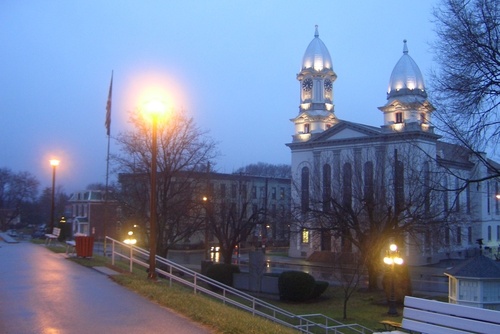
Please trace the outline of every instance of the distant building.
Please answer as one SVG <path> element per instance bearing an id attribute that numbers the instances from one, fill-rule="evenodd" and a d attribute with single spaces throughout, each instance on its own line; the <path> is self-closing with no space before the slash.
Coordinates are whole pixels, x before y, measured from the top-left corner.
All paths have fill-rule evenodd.
<path id="1" fill-rule="evenodd" d="M 121 208 L 118 202 L 112 195 L 106 200 L 105 195 L 105 191 L 99 190 L 87 190 L 73 193 L 70 197 L 68 207 L 66 211 L 68 215 L 67 222 L 72 224 L 72 234 L 92 235 L 98 240 L 102 240 L 105 235 L 114 238 L 121 238 L 122 235 L 120 217 L 121 217 Z"/>
<path id="2" fill-rule="evenodd" d="M 219 208 L 224 207 L 228 208 L 240 206 L 243 202 L 252 208 L 245 213 L 249 216 L 254 212 L 258 211 L 263 213 L 249 238 L 248 242 L 270 243 L 278 245 L 288 245 L 289 235 L 291 183 L 289 178 L 281 178 L 257 176 L 242 174 L 228 174 L 211 172 L 207 173 L 196 172 L 178 173 L 171 181 L 173 190 L 179 187 L 190 188 L 191 201 L 196 202 L 203 207 L 203 197 Z M 136 203 L 141 202 L 137 207 L 149 205 L 149 176 L 142 174 L 130 174 L 124 173 L 119 175 L 119 182 L 125 195 L 137 196 L 137 189 L 142 189 L 140 198 L 128 199 Z M 206 236 L 210 245 L 216 245 L 217 241 L 211 233 L 205 234 L 205 230 L 201 229 L 182 242 L 187 246 L 205 243 Z M 185 179 L 192 179 L 191 185 L 187 186 L 190 182 Z M 125 214 L 131 218 L 134 214 Z M 128 221 L 123 224 L 131 225 Z M 137 222 L 137 217 L 132 219 Z M 206 214 L 202 212 L 202 216 Z"/>
<path id="3" fill-rule="evenodd" d="M 382 125 L 378 127 L 341 120 L 335 115 L 333 85 L 337 77 L 333 69 L 330 53 L 320 37 L 316 26 L 315 36 L 307 48 L 297 78 L 300 86 L 299 99 L 299 113 L 291 120 L 295 127 L 292 142 L 286 145 L 291 149 L 292 169 L 292 201 L 296 219 L 292 227 L 289 256 L 306 258 L 317 251 L 333 251 L 350 249 L 340 233 L 321 228 L 320 222 L 309 213 L 313 210 L 327 212 L 332 209 L 332 200 L 358 213 L 359 223 L 367 222 L 367 204 L 385 201 L 392 204 L 391 213 L 400 205 L 405 205 L 415 219 L 420 219 L 419 228 L 404 234 L 404 228 L 411 223 L 409 215 L 399 217 L 398 225 L 404 236 L 403 255 L 408 264 L 434 263 L 447 258 L 464 258 L 474 253 L 475 240 L 482 238 L 489 253 L 497 253 L 500 241 L 500 203 L 494 196 L 500 192 L 498 180 L 489 178 L 490 172 L 478 158 L 463 147 L 443 142 L 434 131 L 431 120 L 434 108 L 428 99 L 422 74 L 410 54 L 405 40 L 403 47 L 403 54 L 395 66 L 390 77 L 386 104 L 380 107 Z M 467 179 L 484 179 L 485 181 L 466 186 Z M 363 91 L 353 92 L 353 98 L 363 99 Z"/>

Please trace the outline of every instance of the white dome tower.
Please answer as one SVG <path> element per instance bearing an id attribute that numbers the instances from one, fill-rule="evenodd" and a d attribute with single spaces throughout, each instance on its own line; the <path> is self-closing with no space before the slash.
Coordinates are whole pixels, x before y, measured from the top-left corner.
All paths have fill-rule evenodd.
<path id="1" fill-rule="evenodd" d="M 391 75 L 387 95 L 388 102 L 383 106 L 378 108 L 384 113 L 384 124 L 383 128 L 389 131 L 402 131 L 415 130 L 432 131 L 430 124 L 430 120 L 431 114 L 434 108 L 427 99 L 427 94 L 425 88 L 423 77 L 419 68 L 413 59 L 409 56 L 408 52 L 407 41 L 404 39 L 403 55 L 396 64 Z"/>
<path id="2" fill-rule="evenodd" d="M 300 85 L 300 96 L 299 115 L 295 118 L 290 120 L 295 123 L 295 132 L 293 137 L 293 141 L 306 141 L 310 139 L 312 135 L 323 132 L 337 122 L 334 112 L 333 97 L 333 83 L 337 77 L 332 67 L 332 61 L 328 50 L 325 45 L 319 37 L 318 27 L 316 24 L 314 38 L 308 46 L 303 57 L 301 71 L 296 75 Z"/>

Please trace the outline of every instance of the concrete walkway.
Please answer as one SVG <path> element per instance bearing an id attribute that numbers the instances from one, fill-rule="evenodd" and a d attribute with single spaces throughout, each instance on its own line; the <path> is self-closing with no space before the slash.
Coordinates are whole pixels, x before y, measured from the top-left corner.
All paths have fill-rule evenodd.
<path id="1" fill-rule="evenodd" d="M 183 333 L 212 333 L 209 329 L 203 327 L 170 310 L 160 306 L 132 292 L 110 280 L 108 276 L 111 272 L 102 272 L 81 266 L 68 260 L 61 254 L 57 254 L 47 249 L 42 245 L 36 245 L 29 242 L 7 243 L 0 241 L 0 333 L 5 334 L 44 333 L 48 334 L 63 333 Z"/>

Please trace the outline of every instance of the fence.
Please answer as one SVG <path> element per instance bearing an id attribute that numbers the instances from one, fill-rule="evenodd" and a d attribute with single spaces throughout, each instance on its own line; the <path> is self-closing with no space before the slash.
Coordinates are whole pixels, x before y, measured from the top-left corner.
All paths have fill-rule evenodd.
<path id="1" fill-rule="evenodd" d="M 345 324 L 320 314 L 296 315 L 234 288 L 223 284 L 199 273 L 162 257 L 156 256 L 156 271 L 159 276 L 168 280 L 170 286 L 175 283 L 191 288 L 195 294 L 203 294 L 219 300 L 224 304 L 233 306 L 251 313 L 255 316 L 259 316 L 282 325 L 296 329 L 303 333 L 374 333 L 369 329 L 357 324 Z M 129 272 L 133 272 L 134 265 L 149 268 L 149 252 L 141 248 L 123 243 L 114 239 L 105 237 L 111 244 L 111 259 L 113 266 L 116 261 L 128 261 Z"/>

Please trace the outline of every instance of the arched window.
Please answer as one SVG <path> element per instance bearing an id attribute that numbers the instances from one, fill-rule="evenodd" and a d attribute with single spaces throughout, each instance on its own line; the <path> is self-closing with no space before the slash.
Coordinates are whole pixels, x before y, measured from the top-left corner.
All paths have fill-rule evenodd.
<path id="1" fill-rule="evenodd" d="M 351 207 L 352 203 L 352 167 L 350 163 L 346 163 L 343 167 L 343 203 L 344 207 Z"/>
<path id="2" fill-rule="evenodd" d="M 323 167 L 323 211 L 326 212 L 330 211 L 331 207 L 331 198 L 332 194 L 331 187 L 331 167 L 329 164 L 325 164 Z"/>
<path id="3" fill-rule="evenodd" d="M 374 176 L 373 178 L 374 171 L 373 164 L 370 160 L 364 164 L 364 200 L 366 204 L 366 205 L 371 206 L 373 205 L 374 197 Z"/>
<path id="4" fill-rule="evenodd" d="M 309 168 L 307 167 L 303 167 L 301 173 L 301 211 L 304 213 L 308 211 L 309 207 Z"/>

